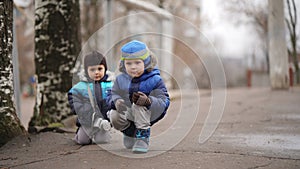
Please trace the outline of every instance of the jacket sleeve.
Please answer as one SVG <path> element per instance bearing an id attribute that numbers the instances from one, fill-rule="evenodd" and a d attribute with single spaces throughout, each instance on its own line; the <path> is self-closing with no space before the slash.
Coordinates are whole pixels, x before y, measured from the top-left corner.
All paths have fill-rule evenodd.
<path id="1" fill-rule="evenodd" d="M 74 103 L 73 99 L 72 92 L 69 91 L 68 94 L 68 99 L 69 105 L 71 109 L 71 111 L 75 116 L 76 114 L 76 110 L 75 112 L 74 104 L 72 103 Z"/>
<path id="2" fill-rule="evenodd" d="M 118 79 L 116 79 L 113 85 L 112 89 L 110 93 L 109 94 L 108 92 L 107 103 L 109 107 L 109 109 L 116 109 L 115 106 L 115 101 L 122 98 L 120 91 L 121 91 L 119 86 Z"/>
<path id="3" fill-rule="evenodd" d="M 102 96 L 101 100 L 100 104 L 101 102 L 101 108 L 100 106 L 102 117 L 107 120 L 111 120 L 107 117 L 107 113 L 110 109 L 110 106 L 108 105 L 109 101 L 108 101 L 111 95 L 111 93 L 113 82 L 109 81 L 105 81 L 107 82 L 101 82 Z"/>
<path id="4" fill-rule="evenodd" d="M 149 97 L 151 101 L 151 105 L 150 105 L 149 109 L 154 117 L 154 119 L 160 120 L 165 114 L 167 109 L 168 109 L 170 102 L 169 93 L 168 95 L 167 89 L 162 79 L 160 77 L 159 80 L 154 89 L 150 92 Z"/>
<path id="5" fill-rule="evenodd" d="M 68 93 L 68 98 L 71 109 L 71 110 L 73 113 L 78 115 L 78 119 L 81 125 L 91 126 L 92 122 L 92 116 L 94 112 L 89 100 L 89 99 L 80 94 L 78 90 L 77 92 L 76 89 L 71 89 Z"/>

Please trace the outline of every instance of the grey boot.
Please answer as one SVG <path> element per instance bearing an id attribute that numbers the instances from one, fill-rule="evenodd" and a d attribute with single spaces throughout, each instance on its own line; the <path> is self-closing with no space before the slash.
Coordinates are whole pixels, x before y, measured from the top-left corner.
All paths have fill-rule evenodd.
<path id="1" fill-rule="evenodd" d="M 124 147 L 128 149 L 132 149 L 132 148 L 135 142 L 135 138 L 136 128 L 134 123 L 130 121 L 130 126 L 121 132 L 123 132 L 123 145 L 126 146 Z"/>
<path id="2" fill-rule="evenodd" d="M 147 153 L 149 148 L 150 129 L 150 128 L 146 129 L 137 129 L 136 133 L 135 137 L 136 135 L 136 140 L 134 146 L 133 144 L 132 151 L 135 153 Z"/>

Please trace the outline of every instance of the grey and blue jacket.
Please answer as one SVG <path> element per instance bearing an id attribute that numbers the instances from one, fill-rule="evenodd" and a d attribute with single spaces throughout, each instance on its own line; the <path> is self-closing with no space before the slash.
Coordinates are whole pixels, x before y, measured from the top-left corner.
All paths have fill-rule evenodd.
<path id="1" fill-rule="evenodd" d="M 100 81 L 82 80 L 75 85 L 69 90 L 68 95 L 68 99 L 71 109 L 71 110 L 74 114 L 78 115 L 77 124 L 78 128 L 82 125 L 89 127 L 92 126 L 93 121 L 91 119 L 102 118 L 109 120 L 107 117 L 107 112 L 109 108 L 106 101 L 108 95 L 111 91 L 112 86 L 113 82 L 108 79 L 110 79 L 108 75 L 106 74 Z M 88 86 L 90 87 L 92 95 L 94 100 L 95 105 L 95 112 L 94 110 L 92 106 L 88 92 Z M 95 113 L 95 114 L 93 118 L 94 111 Z"/>

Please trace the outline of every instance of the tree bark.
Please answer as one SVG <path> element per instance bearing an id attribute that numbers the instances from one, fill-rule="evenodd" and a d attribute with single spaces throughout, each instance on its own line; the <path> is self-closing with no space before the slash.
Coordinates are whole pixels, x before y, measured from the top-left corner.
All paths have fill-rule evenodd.
<path id="1" fill-rule="evenodd" d="M 19 119 L 16 114 L 15 106 L 13 100 L 14 93 L 13 86 L 13 72 L 12 57 L 13 35 L 13 1 L 1 1 L 0 2 L 0 45 L 0 76 L 0 101 L 1 99 L 0 106 L 0 146 L 4 145 L 8 141 L 16 136 L 20 135 L 26 131 L 22 126 Z"/>
<path id="2" fill-rule="evenodd" d="M 72 72 L 77 58 L 81 49 L 80 30 L 79 32 L 80 18 L 79 1 L 57 0 L 52 1 L 36 0 L 35 3 L 35 57 L 36 71 L 37 91 L 36 102 L 34 110 L 34 114 L 29 124 L 29 128 L 33 126 L 47 126 L 52 123 L 57 123 L 69 116 L 71 112 L 68 106 L 67 92 L 72 86 Z"/>
<path id="3" fill-rule="evenodd" d="M 299 84 L 300 82 L 300 76 L 299 63 L 297 54 L 297 35 L 296 31 L 297 21 L 297 10 L 295 2 L 295 0 L 286 0 L 288 8 L 288 10 L 289 16 L 288 14 L 289 19 L 286 19 L 286 22 L 288 29 L 290 37 L 291 47 L 290 54 L 292 58 L 293 63 L 294 63 L 296 78 L 296 84 Z M 292 3 L 289 2 L 291 1 Z"/>
<path id="4" fill-rule="evenodd" d="M 268 1 L 269 5 L 268 24 L 269 35 L 268 33 L 269 43 L 269 53 L 270 59 L 269 57 L 270 65 L 270 77 L 271 85 L 272 89 L 288 89 L 289 87 L 288 61 L 287 47 L 286 42 L 285 36 L 284 9 L 284 5 L 283 0 L 270 0 Z"/>

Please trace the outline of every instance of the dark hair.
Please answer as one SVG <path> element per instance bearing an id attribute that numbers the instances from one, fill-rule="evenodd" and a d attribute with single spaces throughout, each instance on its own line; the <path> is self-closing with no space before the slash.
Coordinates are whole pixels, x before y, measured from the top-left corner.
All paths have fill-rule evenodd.
<path id="1" fill-rule="evenodd" d="M 84 66 L 85 74 L 88 75 L 88 66 L 103 65 L 105 68 L 105 73 L 107 70 L 107 65 L 105 57 L 103 55 L 97 51 L 92 51 L 92 52 L 86 55 L 85 54 L 84 61 Z"/>

